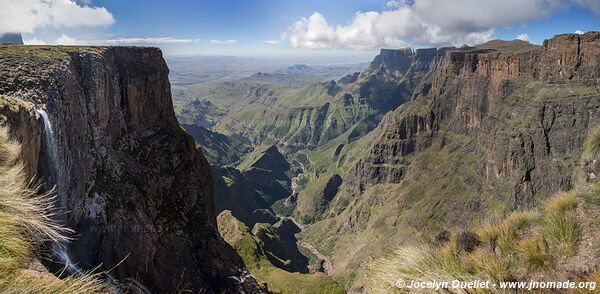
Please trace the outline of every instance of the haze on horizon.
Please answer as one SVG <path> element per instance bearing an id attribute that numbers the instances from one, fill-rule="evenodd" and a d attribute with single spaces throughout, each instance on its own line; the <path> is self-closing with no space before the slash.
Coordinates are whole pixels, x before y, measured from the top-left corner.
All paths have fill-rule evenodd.
<path id="1" fill-rule="evenodd" d="M 389 0 L 277 1 L 271 0 L 243 1 L 229 0 L 221 1 L 63 0 L 0 0 L 0 34 L 11 32 L 22 32 L 25 44 L 100 45 L 159 46 L 167 56 L 213 55 L 308 60 L 328 60 L 344 62 L 368 62 L 380 48 L 460 46 L 464 44 L 473 45 L 495 39 L 519 39 L 539 45 L 545 39 L 559 33 L 578 33 L 600 29 L 600 1 L 588 0 L 541 0 L 523 1 L 519 0 L 495 1 L 461 0 L 455 1 L 419 0 Z"/>

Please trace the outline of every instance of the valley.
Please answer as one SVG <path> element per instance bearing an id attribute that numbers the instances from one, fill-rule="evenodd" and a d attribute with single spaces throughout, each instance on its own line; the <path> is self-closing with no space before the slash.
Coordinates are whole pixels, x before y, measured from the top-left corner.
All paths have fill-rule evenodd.
<path id="1" fill-rule="evenodd" d="M 521 40 L 496 40 L 473 46 L 420 49 L 382 49 L 369 65 L 340 65 L 324 67 L 297 65 L 239 76 L 226 73 L 199 84 L 193 81 L 207 77 L 192 70 L 171 75 L 159 48 L 136 47 L 38 46 L 1 45 L 0 55 L 0 121 L 20 147 L 13 147 L 10 139 L 0 133 L 0 150 L 12 150 L 9 159 L 0 158 L 0 178 L 15 174 L 19 195 L 57 195 L 55 202 L 34 202 L 21 217 L 30 222 L 42 216 L 42 221 L 21 229 L 38 237 L 30 240 L 16 233 L 0 239 L 0 245 L 16 240 L 39 250 L 50 250 L 51 259 L 42 259 L 33 249 L 6 254 L 6 259 L 19 260 L 5 271 L 23 279 L 42 277 L 52 282 L 31 287 L 79 288 L 90 293 L 105 292 L 162 293 L 184 288 L 194 292 L 223 293 L 384 293 L 397 291 L 394 278 L 425 281 L 438 277 L 466 279 L 487 278 L 500 281 L 545 278 L 593 280 L 597 277 L 599 258 L 597 254 L 598 172 L 600 112 L 600 32 L 557 35 L 538 46 Z M 38 175 L 44 185 L 32 189 L 21 182 Z M 58 209 L 56 220 L 47 218 L 49 206 Z"/>
<path id="2" fill-rule="evenodd" d="M 599 292 L 600 280 L 600 0 L 495 1 L 491 0 L 412 0 L 196 1 L 0 0 L 0 294 L 151 294 L 186 293 L 217 294 L 375 294 L 438 293 L 461 294 L 549 293 L 583 294 Z"/>
<path id="3" fill-rule="evenodd" d="M 405 50 L 382 50 L 366 69 L 331 80 L 284 87 L 264 80 L 250 82 L 245 77 L 214 86 L 205 93 L 198 92 L 200 104 L 227 110 L 207 125 L 206 111 L 197 102 L 176 105 L 179 120 L 190 124 L 190 117 L 196 117 L 197 124 L 233 142 L 240 142 L 245 148 L 213 148 L 215 135 L 195 137 L 206 154 L 220 153 L 234 160 L 211 162 L 214 166 L 226 166 L 238 176 L 222 178 L 229 184 L 215 187 L 217 212 L 229 211 L 251 230 L 265 222 L 275 226 L 287 219 L 294 224 L 297 241 L 293 247 L 306 250 L 305 258 L 318 260 L 320 271 L 326 273 L 349 292 L 362 292 L 371 286 L 371 263 L 395 248 L 433 242 L 441 232 L 459 232 L 477 229 L 487 223 L 498 221 L 511 212 L 533 209 L 560 191 L 568 191 L 579 185 L 580 152 L 588 133 L 599 123 L 596 57 L 600 51 L 597 32 L 583 35 L 559 35 L 540 46 L 521 41 L 493 41 L 472 47 Z M 236 206 L 231 203 L 250 199 L 264 199 L 263 204 Z M 256 277 L 271 285 L 269 274 Z M 270 183 L 263 175 L 277 180 Z M 562 60 L 558 66 L 549 61 Z M 246 188 L 235 187 L 243 182 Z"/>

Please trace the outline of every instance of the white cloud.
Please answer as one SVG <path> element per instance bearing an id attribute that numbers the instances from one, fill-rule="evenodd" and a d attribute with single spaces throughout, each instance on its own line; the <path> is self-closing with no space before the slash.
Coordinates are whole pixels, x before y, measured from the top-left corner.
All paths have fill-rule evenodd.
<path id="1" fill-rule="evenodd" d="M 54 43 L 60 45 L 76 45 L 81 44 L 81 42 L 71 37 L 64 34 L 63 34 L 58 38 L 56 39 Z"/>
<path id="2" fill-rule="evenodd" d="M 0 34 L 8 32 L 33 33 L 36 29 L 47 28 L 101 27 L 105 27 L 113 24 L 115 20 L 112 14 L 105 7 L 93 7 L 85 5 L 80 5 L 76 2 L 72 0 L 0 0 Z"/>
<path id="3" fill-rule="evenodd" d="M 386 4 L 387 7 L 398 7 L 404 4 L 405 2 L 406 1 L 390 0 L 392 1 L 388 1 Z"/>
<path id="4" fill-rule="evenodd" d="M 215 39 L 208 41 L 212 44 L 229 45 L 238 43 L 237 42 L 237 40 L 229 39 L 231 40 L 214 40 Z"/>
<path id="5" fill-rule="evenodd" d="M 260 42 L 271 45 L 276 45 L 281 43 L 281 41 L 277 40 L 265 40 Z"/>
<path id="6" fill-rule="evenodd" d="M 497 28 L 512 27 L 551 15 L 562 9 L 575 5 L 593 5 L 586 2 L 600 3 L 596 0 L 506 0 L 502 1 L 462 0 L 448 1 L 426 0 L 392 0 L 385 5 L 393 9 L 380 11 L 356 12 L 349 24 L 343 25 L 331 25 L 320 12 L 315 12 L 308 17 L 304 17 L 295 22 L 288 30 L 286 38 L 292 48 L 322 49 L 345 48 L 363 50 L 378 49 L 384 47 L 401 47 L 411 44 L 435 46 L 473 44 L 484 42 L 494 38 Z"/>
<path id="7" fill-rule="evenodd" d="M 144 44 L 157 44 L 180 43 L 189 43 L 200 42 L 202 39 L 182 39 L 171 37 L 140 38 L 126 38 L 104 39 L 82 40 L 77 39 L 67 35 L 63 34 L 53 42 L 56 44 L 63 45 L 111 45 Z"/>
<path id="8" fill-rule="evenodd" d="M 575 0 L 577 4 L 584 7 L 589 9 L 595 13 L 598 14 L 600 14 L 600 1 L 596 0 Z"/>
<path id="9" fill-rule="evenodd" d="M 191 43 L 200 42 L 202 39 L 192 39 L 168 37 L 159 37 L 155 38 L 121 38 L 101 40 L 96 40 L 91 41 L 98 44 L 155 44 L 178 43 Z"/>
<path id="10" fill-rule="evenodd" d="M 526 41 L 528 42 L 529 41 L 529 37 L 527 33 L 521 33 L 523 34 L 519 34 L 516 38 L 517 40 Z"/>
<path id="11" fill-rule="evenodd" d="M 580 35 L 585 33 L 583 31 L 578 29 L 579 30 L 577 30 L 573 33 L 577 34 L 581 34 Z"/>
<path id="12" fill-rule="evenodd" d="M 34 38 L 26 40 L 24 40 L 24 44 L 29 45 L 46 45 L 46 42 L 35 37 Z"/>

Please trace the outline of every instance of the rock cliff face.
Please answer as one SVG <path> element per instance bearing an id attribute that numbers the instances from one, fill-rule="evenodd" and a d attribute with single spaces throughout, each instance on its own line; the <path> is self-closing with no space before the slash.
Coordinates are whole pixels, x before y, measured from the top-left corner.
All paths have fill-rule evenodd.
<path id="1" fill-rule="evenodd" d="M 330 146 L 326 153 L 351 159 L 344 162 L 329 161 L 339 169 L 327 168 L 323 170 L 342 174 L 342 183 L 333 199 L 317 217 L 308 219 L 311 225 L 301 233 L 301 239 L 311 242 L 320 250 L 331 252 L 330 258 L 336 275 L 361 272 L 368 257 L 386 255 L 392 246 L 420 240 L 434 240 L 436 234 L 447 229 L 472 229 L 491 219 L 503 219 L 510 211 L 534 208 L 557 192 L 570 190 L 580 178 L 584 140 L 591 130 L 600 125 L 600 92 L 598 88 L 600 73 L 600 33 L 591 32 L 583 35 L 559 35 L 538 46 L 520 41 L 493 41 L 473 47 L 417 50 L 407 70 L 400 79 L 409 91 L 403 92 L 406 102 L 386 114 L 371 133 L 352 142 L 345 142 L 343 147 Z M 314 181 L 308 183 L 299 195 L 318 184 Z M 357 292 L 361 291 L 360 273 L 355 283 Z M 326 157 L 310 158 L 311 162 L 328 161 Z M 596 177 L 589 167 L 587 178 Z"/>
<path id="2" fill-rule="evenodd" d="M 98 47 L 42 47 L 0 46 L 0 94 L 45 106 L 53 125 L 59 158 L 58 194 L 67 199 L 67 224 L 78 233 L 68 250 L 72 259 L 86 270 L 102 264 L 107 270 L 122 262 L 111 274 L 121 282 L 133 278 L 153 291 L 164 292 L 186 289 L 196 292 L 242 291 L 242 287 L 231 278 L 240 276 L 244 267 L 242 260 L 217 232 L 210 167 L 190 136 L 179 127 L 173 111 L 167 67 L 159 50 L 154 48 Z M 31 146 L 31 154 L 24 154 L 31 169 L 37 168 L 36 157 L 39 152 L 42 126 L 32 110 L 25 114 L 12 112 L 7 119 L 24 145 Z M 244 282 L 245 289 L 258 289 L 255 281 L 251 277 Z"/>
<path id="3" fill-rule="evenodd" d="M 470 180 L 473 187 L 482 193 L 488 191 L 512 207 L 529 206 L 559 190 L 569 190 L 572 185 L 572 165 L 576 164 L 583 140 L 589 128 L 599 123 L 600 94 L 594 86 L 598 83 L 600 74 L 600 34 L 593 32 L 582 35 L 560 35 L 544 42 L 544 46 L 535 46 L 519 41 L 506 42 L 494 41 L 471 48 L 448 49 L 433 69 L 429 93 L 419 102 L 404 105 L 386 116 L 375 131 L 376 139 L 371 145 L 363 158 L 346 177 L 363 191 L 367 186 L 379 183 L 398 183 L 403 179 L 411 161 L 410 155 L 424 150 L 435 142 L 443 144 L 446 137 L 454 133 L 470 136 L 469 150 L 486 158 L 477 168 L 481 171 L 480 177 Z"/>
<path id="4" fill-rule="evenodd" d="M 37 175 L 40 164 L 40 160 L 42 144 L 43 125 L 35 111 L 33 104 L 16 99 L 3 96 L 0 95 L 0 125 L 5 125 L 14 126 L 10 129 L 12 134 L 20 143 L 22 147 L 20 161 L 28 163 L 24 166 L 26 175 L 30 178 L 34 178 Z"/>
<path id="5" fill-rule="evenodd" d="M 408 48 L 395 50 L 391 49 L 381 49 L 380 53 L 372 62 L 370 66 L 372 68 L 378 68 L 383 65 L 391 70 L 398 70 L 405 73 L 410 66 L 414 56 L 412 49 Z"/>

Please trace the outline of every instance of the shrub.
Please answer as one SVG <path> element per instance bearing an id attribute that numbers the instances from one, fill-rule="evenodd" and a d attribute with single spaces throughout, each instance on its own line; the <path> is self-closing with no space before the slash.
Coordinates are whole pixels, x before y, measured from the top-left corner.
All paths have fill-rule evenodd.
<path id="1" fill-rule="evenodd" d="M 473 232 L 467 231 L 463 232 L 462 232 L 457 236 L 456 243 L 456 247 L 458 252 L 471 252 L 475 250 L 481 243 L 481 241 L 478 235 Z"/>

